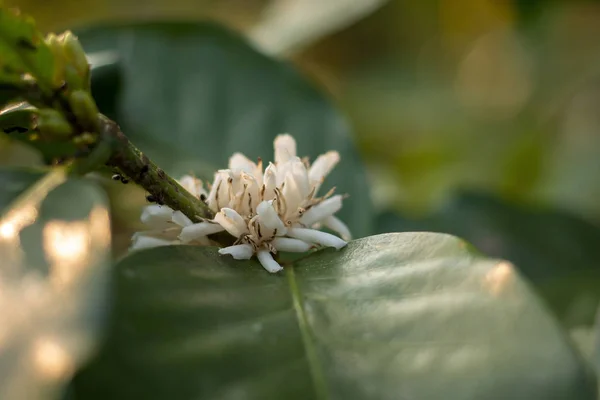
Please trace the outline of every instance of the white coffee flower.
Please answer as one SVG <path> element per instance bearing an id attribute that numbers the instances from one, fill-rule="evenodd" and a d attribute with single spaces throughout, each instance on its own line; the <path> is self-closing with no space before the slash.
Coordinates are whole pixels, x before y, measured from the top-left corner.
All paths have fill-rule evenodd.
<path id="1" fill-rule="evenodd" d="M 236 259 L 250 259 L 255 253 L 259 261 L 268 272 L 277 272 L 283 268 L 271 256 L 279 251 L 304 252 L 320 246 L 342 248 L 350 238 L 350 232 L 346 225 L 333 215 L 342 207 L 343 195 L 333 195 L 333 189 L 320 198 L 316 196 L 324 179 L 339 161 L 339 153 L 332 151 L 318 157 L 312 165 L 305 159 L 298 158 L 296 154 L 296 143 L 292 136 L 285 134 L 277 137 L 274 142 L 275 154 L 275 163 L 270 163 L 264 171 L 261 159 L 256 164 L 240 153 L 236 153 L 229 159 L 229 169 L 217 171 L 209 194 L 205 193 L 200 182 L 191 177 L 185 177 L 180 181 L 184 187 L 200 199 L 206 198 L 207 205 L 216 214 L 213 220 L 193 223 L 181 213 L 164 206 L 149 206 L 144 211 L 141 221 L 153 227 L 153 231 L 140 233 L 134 238 L 134 247 L 138 248 L 180 243 L 205 245 L 209 243 L 207 236 L 220 231 L 226 231 L 237 239 L 234 245 L 220 249 L 218 253 L 230 255 Z M 317 230 L 318 226 L 324 226 L 338 233 L 342 238 Z"/>
<path id="2" fill-rule="evenodd" d="M 167 206 L 161 205 L 149 205 L 144 208 L 141 217 L 141 222 L 148 226 L 150 230 L 135 233 L 132 238 L 132 245 L 129 250 L 139 250 L 141 249 L 182 243 L 180 237 L 182 229 L 193 224 L 191 220 L 180 211 L 176 211 Z M 201 181 L 187 174 L 178 181 L 183 187 L 199 199 L 205 200 L 208 194 L 204 189 Z M 199 238 L 201 240 L 185 242 L 188 243 L 202 245 L 211 245 L 210 241 L 206 238 Z M 219 225 L 215 223 L 214 226 L 218 228 L 215 232 L 222 230 Z"/>

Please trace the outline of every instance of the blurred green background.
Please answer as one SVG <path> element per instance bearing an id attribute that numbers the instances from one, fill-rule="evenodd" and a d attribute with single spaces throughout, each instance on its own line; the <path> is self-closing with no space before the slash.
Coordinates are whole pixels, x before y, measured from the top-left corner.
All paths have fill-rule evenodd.
<path id="1" fill-rule="evenodd" d="M 354 140 L 369 169 L 373 199 L 381 214 L 377 231 L 432 230 L 452 233 L 464 237 L 485 253 L 515 262 L 571 327 L 590 322 L 598 301 L 600 284 L 600 112 L 600 1 L 516 0 L 332 0 L 328 2 L 309 0 L 167 0 L 8 1 L 34 17 L 43 30 L 77 29 L 95 23 L 139 20 L 214 20 L 245 35 L 260 49 L 276 57 L 290 60 L 339 106 L 354 128 Z M 130 199 L 113 208 L 117 255 L 125 251 L 145 198 L 138 189 L 104 181 L 114 199 Z M 15 155 L 14 145 L 0 144 L 0 161 L 13 164 L 29 162 L 35 155 Z"/>
<path id="2" fill-rule="evenodd" d="M 285 54 L 331 95 L 354 125 L 357 143 L 372 172 L 375 200 L 380 207 L 398 209 L 417 216 L 436 208 L 458 188 L 484 190 L 508 200 L 567 209 L 592 221 L 600 221 L 600 178 L 600 139 L 597 106 L 600 93 L 600 1 L 496 0 L 374 1 L 379 7 L 339 28 L 321 35 L 300 48 Z M 182 1 L 134 1 L 12 0 L 7 2 L 34 16 L 43 30 L 74 28 L 97 22 L 160 19 L 213 19 L 241 32 L 250 33 L 265 20 L 266 13 L 275 1 L 260 0 Z M 323 9 L 314 6 L 312 13 L 319 14 Z M 280 34 L 275 28 L 271 30 L 273 36 Z"/>

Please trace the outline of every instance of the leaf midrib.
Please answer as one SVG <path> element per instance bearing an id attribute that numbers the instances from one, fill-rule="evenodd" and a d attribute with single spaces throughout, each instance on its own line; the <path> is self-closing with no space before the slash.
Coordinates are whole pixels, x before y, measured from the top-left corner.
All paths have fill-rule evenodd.
<path id="1" fill-rule="evenodd" d="M 320 361 L 318 356 L 308 322 L 305 310 L 302 303 L 301 296 L 296 279 L 293 265 L 285 268 L 294 308 L 296 315 L 298 324 L 306 354 L 308 365 L 315 390 L 316 398 L 324 400 L 329 398 L 327 385 Z"/>

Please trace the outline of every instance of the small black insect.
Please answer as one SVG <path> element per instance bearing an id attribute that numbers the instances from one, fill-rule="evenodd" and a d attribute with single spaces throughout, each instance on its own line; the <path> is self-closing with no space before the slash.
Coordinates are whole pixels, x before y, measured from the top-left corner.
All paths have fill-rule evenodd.
<path id="1" fill-rule="evenodd" d="M 125 184 L 129 183 L 129 179 L 119 174 L 114 174 L 112 177 L 112 179 L 116 181 L 120 181 L 124 184 Z"/>
<path id="2" fill-rule="evenodd" d="M 200 196 L 200 200 L 204 202 L 205 202 L 207 198 L 205 194 L 201 194 Z"/>
<path id="3" fill-rule="evenodd" d="M 151 203 L 155 203 L 159 205 L 164 205 L 164 203 L 158 198 L 152 195 L 147 195 L 146 198 L 147 201 Z"/>

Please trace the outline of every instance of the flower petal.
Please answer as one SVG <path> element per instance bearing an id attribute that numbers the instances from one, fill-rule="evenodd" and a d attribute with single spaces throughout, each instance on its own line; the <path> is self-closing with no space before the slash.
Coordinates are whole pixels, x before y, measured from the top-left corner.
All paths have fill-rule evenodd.
<path id="1" fill-rule="evenodd" d="M 285 164 L 290 167 L 287 170 L 282 191 L 286 201 L 288 213 L 294 213 L 303 203 L 309 194 L 310 190 L 309 181 L 306 169 L 304 165 L 297 157 L 295 160 Z"/>
<path id="2" fill-rule="evenodd" d="M 300 191 L 302 197 L 305 197 L 309 195 L 311 188 L 309 180 L 308 172 L 304 163 L 299 159 L 295 159 L 297 160 L 293 162 L 291 172 L 293 176 L 297 186 Z"/>
<path id="3" fill-rule="evenodd" d="M 324 179 L 331 171 L 339 161 L 340 159 L 339 153 L 335 151 L 330 151 L 325 154 L 319 156 L 312 165 L 308 173 L 309 177 L 310 184 L 316 187 L 315 194 L 318 189 L 322 183 Z"/>
<path id="4" fill-rule="evenodd" d="M 257 213 L 259 217 L 259 222 L 267 228 L 273 230 L 277 229 L 279 231 L 285 229 L 285 226 L 279 217 L 273 206 L 273 200 L 269 201 L 264 201 L 259 204 L 257 208 Z"/>
<path id="5" fill-rule="evenodd" d="M 243 154 L 238 152 L 232 155 L 229 160 L 229 169 L 234 170 L 243 171 L 249 174 L 254 174 L 257 168 L 256 164 L 249 159 Z"/>
<path id="6" fill-rule="evenodd" d="M 262 266 L 270 273 L 275 273 L 283 269 L 280 264 L 275 261 L 271 254 L 268 250 L 261 249 L 257 253 L 257 257 Z"/>
<path id="7" fill-rule="evenodd" d="M 178 183 L 197 198 L 200 198 L 202 195 L 206 197 L 209 196 L 203 186 L 202 181 L 190 175 L 185 175 L 177 181 Z"/>
<path id="8" fill-rule="evenodd" d="M 323 223 L 326 227 L 339 234 L 343 240 L 347 241 L 351 241 L 351 234 L 349 229 L 345 223 L 338 218 L 334 216 L 329 216 L 323 220 Z"/>
<path id="9" fill-rule="evenodd" d="M 300 220 L 301 223 L 310 226 L 334 214 L 341 209 L 343 196 L 341 195 L 335 195 L 310 208 L 302 217 Z"/>
<path id="10" fill-rule="evenodd" d="M 242 214 L 249 215 L 254 214 L 258 205 L 260 201 L 260 188 L 256 178 L 252 175 L 242 172 L 241 177 L 242 182 L 245 187 L 245 191 L 238 209 Z"/>
<path id="11" fill-rule="evenodd" d="M 144 208 L 141 216 L 141 222 L 152 227 L 156 229 L 160 229 L 168 227 L 171 221 L 173 214 L 173 209 L 167 206 L 155 205 L 151 205 Z"/>
<path id="12" fill-rule="evenodd" d="M 269 166 L 265 169 L 263 181 L 263 185 L 261 199 L 264 200 L 272 200 L 275 196 L 275 189 L 277 186 L 277 175 L 276 166 L 269 162 Z"/>
<path id="13" fill-rule="evenodd" d="M 316 230 L 303 228 L 289 228 L 287 234 L 288 236 L 309 242 L 318 244 L 324 246 L 329 247 L 333 247 L 339 250 L 340 249 L 347 245 L 347 242 L 331 234 L 330 234 Z"/>
<path id="14" fill-rule="evenodd" d="M 129 251 L 139 250 L 149 248 L 164 246 L 175 244 L 179 243 L 176 241 L 164 239 L 148 236 L 139 235 L 134 239 Z"/>
<path id="15" fill-rule="evenodd" d="M 247 244 L 241 244 L 239 245 L 235 245 L 219 249 L 219 254 L 223 255 L 227 254 L 231 255 L 234 259 L 239 260 L 243 260 L 252 258 L 253 253 L 253 249 L 251 245 Z"/>
<path id="16" fill-rule="evenodd" d="M 221 207 L 228 204 L 230 200 L 230 185 L 228 181 L 230 177 L 229 170 L 220 170 L 215 173 L 215 177 L 212 186 L 211 190 L 208 196 L 207 203 L 210 208 L 215 212 L 219 211 Z"/>
<path id="17" fill-rule="evenodd" d="M 173 212 L 171 219 L 174 223 L 182 227 L 188 226 L 193 224 L 193 222 L 186 216 L 180 211 L 179 210 Z"/>
<path id="18" fill-rule="evenodd" d="M 296 156 L 296 144 L 295 140 L 291 135 L 287 134 L 281 134 L 276 137 L 274 141 L 275 159 L 275 164 L 283 163 Z"/>
<path id="19" fill-rule="evenodd" d="M 298 239 L 283 237 L 276 237 L 271 243 L 277 251 L 294 252 L 306 252 L 315 247 L 313 244 Z"/>
<path id="20" fill-rule="evenodd" d="M 225 230 L 220 224 L 208 222 L 201 222 L 194 224 L 190 225 L 183 228 L 179 237 L 183 243 L 189 243 L 195 240 L 200 240 L 204 237 L 208 235 L 216 233 Z"/>
<path id="21" fill-rule="evenodd" d="M 248 229 L 247 225 L 242 217 L 234 210 L 230 208 L 222 208 L 220 212 L 215 215 L 214 222 L 219 224 L 233 236 L 237 238 L 241 237 L 243 235 L 248 233 Z"/>

